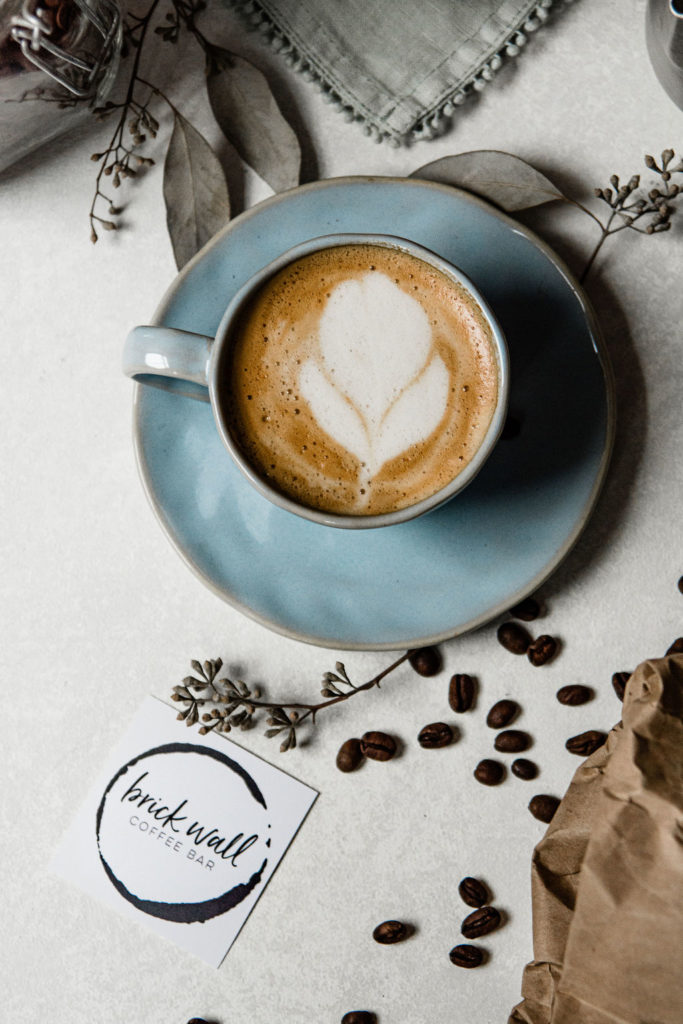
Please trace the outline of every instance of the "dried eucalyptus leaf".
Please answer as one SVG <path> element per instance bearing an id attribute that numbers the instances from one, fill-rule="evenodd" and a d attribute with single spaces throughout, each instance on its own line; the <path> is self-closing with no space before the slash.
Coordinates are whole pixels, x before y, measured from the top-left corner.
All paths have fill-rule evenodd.
<path id="1" fill-rule="evenodd" d="M 167 223 L 177 267 L 181 268 L 229 219 L 230 208 L 227 184 L 220 162 L 202 135 L 181 115 L 175 113 L 173 130 L 165 160 L 163 190 L 167 216 Z"/>
<path id="2" fill-rule="evenodd" d="M 301 159 L 300 147 L 295 133 L 280 111 L 265 77 L 253 64 L 241 57 L 219 48 L 212 48 L 207 65 L 207 89 L 211 108 L 221 130 L 247 164 L 276 192 L 295 187 L 299 182 Z"/>
<path id="3" fill-rule="evenodd" d="M 547 202 L 566 198 L 550 180 L 530 164 L 518 157 L 505 152 L 493 150 L 477 150 L 442 158 L 425 165 L 412 173 L 410 177 L 423 179 L 456 186 L 472 192 L 494 203 L 508 213 L 540 205 Z"/>

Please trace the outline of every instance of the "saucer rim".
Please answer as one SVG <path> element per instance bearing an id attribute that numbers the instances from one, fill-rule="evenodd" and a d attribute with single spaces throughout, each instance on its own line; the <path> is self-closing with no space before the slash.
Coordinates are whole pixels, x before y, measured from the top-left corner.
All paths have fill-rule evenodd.
<path id="1" fill-rule="evenodd" d="M 404 643 L 375 641 L 340 645 L 339 641 L 290 629 L 263 616 L 220 587 L 193 561 L 174 536 L 162 505 L 156 498 L 142 445 L 141 406 L 142 384 L 134 384 L 132 433 L 136 464 L 147 499 L 167 539 L 185 564 L 206 587 L 224 602 L 260 625 L 286 638 L 322 648 L 349 651 L 396 651 L 438 644 L 472 632 L 504 614 L 517 603 L 535 592 L 553 575 L 577 542 L 595 508 L 604 484 L 611 459 L 616 431 L 616 391 L 613 367 L 599 322 L 588 297 L 575 275 L 549 245 L 531 230 L 483 199 L 461 188 L 414 177 L 366 175 L 353 175 L 320 179 L 268 197 L 229 221 L 178 273 L 164 293 L 149 323 L 153 325 L 163 324 L 164 317 L 185 277 L 237 224 L 246 221 L 267 207 L 281 202 L 294 193 L 320 191 L 332 185 L 381 184 L 414 185 L 450 195 L 454 193 L 467 202 L 494 216 L 509 228 L 522 235 L 552 263 L 566 281 L 578 301 L 590 333 L 605 383 L 606 431 L 600 462 L 590 494 L 571 532 L 540 573 L 505 600 L 466 622 L 437 633 L 409 639 Z M 311 523 L 311 530 L 319 525 Z"/>

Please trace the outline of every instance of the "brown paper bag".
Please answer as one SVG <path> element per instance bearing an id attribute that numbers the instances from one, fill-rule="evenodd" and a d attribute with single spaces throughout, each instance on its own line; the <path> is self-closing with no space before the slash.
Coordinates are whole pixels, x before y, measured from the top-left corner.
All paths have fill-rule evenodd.
<path id="1" fill-rule="evenodd" d="M 683 654 L 642 663 L 628 681 L 621 723 L 610 732 L 607 742 L 580 766 L 544 837 L 533 852 L 532 891 L 535 960 L 525 968 L 522 985 L 523 1001 L 513 1009 L 508 1024 L 683 1024 Z"/>

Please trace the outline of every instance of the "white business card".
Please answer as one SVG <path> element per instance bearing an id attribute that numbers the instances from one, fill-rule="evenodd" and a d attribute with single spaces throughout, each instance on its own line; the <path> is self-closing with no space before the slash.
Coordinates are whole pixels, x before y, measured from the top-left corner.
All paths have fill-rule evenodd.
<path id="1" fill-rule="evenodd" d="M 222 736 L 202 735 L 179 727 L 174 709 L 148 696 L 111 757 L 55 853 L 51 869 L 115 909 L 218 967 L 271 877 L 316 798 L 314 790 Z"/>

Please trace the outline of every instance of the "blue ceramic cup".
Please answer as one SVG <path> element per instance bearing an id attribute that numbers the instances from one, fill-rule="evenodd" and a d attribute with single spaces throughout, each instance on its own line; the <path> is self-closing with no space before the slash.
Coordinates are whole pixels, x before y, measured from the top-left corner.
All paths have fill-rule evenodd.
<path id="1" fill-rule="evenodd" d="M 136 382 L 210 402 L 219 433 L 230 456 L 251 484 L 266 498 L 278 506 L 318 524 L 349 529 L 360 529 L 394 525 L 413 519 L 441 505 L 462 490 L 474 479 L 495 446 L 505 421 L 509 388 L 509 364 L 506 343 L 501 329 L 485 300 L 465 274 L 442 257 L 407 239 L 381 234 L 334 234 L 308 240 L 286 251 L 251 277 L 237 292 L 227 307 L 213 338 L 163 326 L 140 326 L 133 329 L 126 340 L 123 357 L 123 371 Z M 294 260 L 327 248 L 359 244 L 382 246 L 414 256 L 436 269 L 468 292 L 475 302 L 489 327 L 498 371 L 497 400 L 491 421 L 479 447 L 464 469 L 439 490 L 410 506 L 379 514 L 358 515 L 331 513 L 307 506 L 280 492 L 261 476 L 249 462 L 231 431 L 225 412 L 228 397 L 225 393 L 227 375 L 222 372 L 234 338 L 239 315 L 264 283 Z"/>

